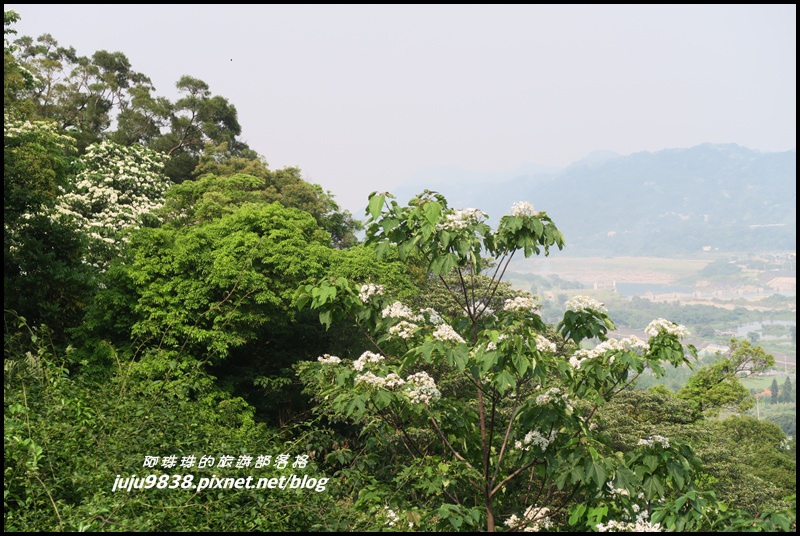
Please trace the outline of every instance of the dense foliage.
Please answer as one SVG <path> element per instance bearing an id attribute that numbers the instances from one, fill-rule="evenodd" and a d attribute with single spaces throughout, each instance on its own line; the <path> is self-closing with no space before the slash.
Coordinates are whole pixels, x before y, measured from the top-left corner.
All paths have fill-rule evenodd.
<path id="1" fill-rule="evenodd" d="M 389 193 L 370 197 L 365 242 L 355 239 L 363 225 L 338 207 L 331 193 L 304 180 L 298 168 L 271 170 L 264 159 L 241 142 L 236 108 L 195 77 L 181 76 L 177 102 L 157 96 L 148 76 L 134 70 L 122 52 L 98 51 L 86 58 L 49 36 L 12 38 L 18 14 L 4 11 L 4 527 L 10 531 L 100 531 L 529 530 L 578 531 L 671 529 L 681 531 L 794 530 L 795 448 L 778 426 L 747 417 L 711 418 L 716 411 L 744 411 L 753 399 L 737 382 L 737 372 L 768 367 L 770 357 L 748 341 L 732 341 L 730 355 L 699 369 L 681 392 L 632 390 L 640 375 L 687 363 L 694 353 L 682 325 L 659 317 L 647 326 L 648 340 L 610 338 L 614 325 L 604 304 L 585 296 L 567 300 L 549 325 L 538 297 L 514 290 L 502 280 L 514 255 L 532 257 L 565 247 L 564 237 L 547 214 L 522 201 L 493 228 L 481 210 L 451 208 L 443 196 L 426 191 L 402 207 Z M 794 404 L 795 394 L 788 377 L 771 407 Z M 236 485 L 251 478 L 265 483 L 262 489 Z"/>

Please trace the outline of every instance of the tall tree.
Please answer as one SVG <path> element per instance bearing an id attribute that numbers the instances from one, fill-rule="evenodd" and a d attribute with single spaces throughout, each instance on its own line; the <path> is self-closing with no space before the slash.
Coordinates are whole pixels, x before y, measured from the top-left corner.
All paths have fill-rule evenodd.
<path id="1" fill-rule="evenodd" d="M 733 338 L 729 342 L 729 349 L 726 355 L 713 364 L 701 368 L 691 377 L 686 385 L 678 392 L 677 396 L 690 401 L 694 404 L 698 412 L 714 415 L 725 409 L 741 412 L 748 411 L 754 404 L 753 399 L 748 390 L 740 383 L 739 376 L 765 371 L 774 365 L 774 357 L 766 352 L 760 347 L 751 345 L 751 341 Z"/>
<path id="2" fill-rule="evenodd" d="M 778 402 L 779 388 L 777 381 L 774 377 L 770 389 L 771 393 L 770 402 L 771 404 L 775 404 Z"/>
<path id="3" fill-rule="evenodd" d="M 787 376 L 783 384 L 779 398 L 780 402 L 785 403 L 792 403 L 796 401 L 796 395 L 794 391 L 791 379 Z"/>

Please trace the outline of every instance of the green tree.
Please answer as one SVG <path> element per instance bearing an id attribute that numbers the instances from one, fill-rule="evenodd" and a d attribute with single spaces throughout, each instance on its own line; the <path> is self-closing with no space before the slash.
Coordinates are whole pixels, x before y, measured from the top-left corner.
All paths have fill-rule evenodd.
<path id="1" fill-rule="evenodd" d="M 792 403 L 796 402 L 796 395 L 794 392 L 792 383 L 790 377 L 787 376 L 783 384 L 780 395 L 780 402 L 785 403 Z"/>
<path id="2" fill-rule="evenodd" d="M 255 154 L 238 138 L 241 132 L 235 107 L 224 97 L 212 94 L 206 82 L 189 76 L 182 76 L 176 84 L 181 96 L 175 103 L 155 95 L 155 89 L 147 76 L 134 70 L 128 58 L 121 52 L 96 51 L 91 57 L 80 56 L 73 47 L 62 47 L 50 33 L 34 39 L 27 36 L 17 38 L 11 46 L 6 46 L 9 80 L 7 84 L 7 100 L 13 98 L 17 107 L 36 119 L 48 119 L 57 123 L 60 131 L 74 137 L 80 153 L 92 144 L 107 140 L 126 146 L 141 144 L 170 156 L 165 172 L 175 183 L 197 177 L 194 171 L 207 144 L 225 148 L 224 157 Z M 30 83 L 23 83 L 15 73 L 29 73 Z"/>
<path id="3" fill-rule="evenodd" d="M 4 309 L 16 311 L 33 325 L 49 324 L 60 340 L 66 328 L 78 325 L 83 307 L 95 290 L 94 271 L 84 261 L 87 250 L 87 241 L 71 222 L 53 218 L 53 211 L 59 194 L 69 187 L 75 169 L 74 146 L 71 138 L 58 134 L 53 123 L 16 120 L 7 117 L 4 123 Z"/>
<path id="4" fill-rule="evenodd" d="M 778 402 L 779 388 L 778 384 L 776 379 L 773 379 L 770 389 L 771 393 L 770 402 L 771 404 L 775 404 Z"/>
<path id="5" fill-rule="evenodd" d="M 342 471 L 354 484 L 356 506 L 373 515 L 371 529 L 397 523 L 471 530 L 480 525 L 491 531 L 503 524 L 512 529 L 634 527 L 635 512 L 643 509 L 672 528 L 700 527 L 682 508 L 706 512 L 706 498 L 684 496 L 674 516 L 670 506 L 656 507 L 658 499 L 674 500 L 691 488 L 695 461 L 690 450 L 658 434 L 642 437 L 628 454 L 616 454 L 603 435 L 593 431 L 596 413 L 648 367 L 663 372 L 662 362 L 685 363 L 685 349 L 680 342 L 687 330 L 661 318 L 648 325 L 649 344 L 631 337 L 620 341 L 606 337 L 613 325 L 603 305 L 584 296 L 570 300 L 556 333 L 544 325 L 530 296 L 507 298 L 498 310 L 489 310 L 508 262 L 517 251 L 529 256 L 563 246 L 563 238 L 547 215 L 522 202 L 492 232 L 480 211 L 450 209 L 442 196 L 427 191 L 402 208 L 386 194 L 371 195 L 367 236 L 379 256 L 395 252 L 401 260 L 422 257 L 429 272 L 447 288 L 451 272 L 461 284 L 450 288 L 457 315 L 449 316 L 429 307 L 413 310 L 388 295 L 377 285 L 327 279 L 298 291 L 299 305 L 311 305 L 326 326 L 347 319 L 363 328 L 371 344 L 368 350 L 353 349 L 344 357 L 327 354 L 297 367 L 320 413 L 337 422 L 345 419 L 360 426 L 364 452 L 341 454 Z M 494 264 L 490 285 L 476 284 L 473 277 Z M 593 349 L 580 349 L 581 342 L 600 341 Z M 640 492 L 646 505 L 636 503 Z"/>
<path id="6" fill-rule="evenodd" d="M 8 331 L 31 331 L 5 347 L 4 380 L 4 528 L 9 531 L 42 532 L 62 531 L 243 532 L 260 531 L 275 532 L 344 530 L 354 517 L 348 505 L 338 501 L 337 484 L 320 467 L 312 449 L 302 439 L 292 440 L 256 421 L 252 407 L 223 391 L 197 362 L 191 368 L 174 363 L 156 371 L 147 360 L 140 362 L 122 359 L 113 346 L 105 347 L 114 362 L 102 382 L 68 370 L 69 356 L 54 351 L 46 329 L 28 328 L 24 322 L 13 322 Z M 202 479 L 251 479 L 254 486 L 260 478 L 283 477 L 290 479 L 292 474 L 313 478 L 316 486 L 309 489 L 287 489 L 279 494 L 269 489 L 199 489 Z M 288 468 L 258 466 L 259 456 L 290 455 Z M 231 456 L 234 465 L 201 467 L 200 461 L 206 455 L 218 462 L 222 456 Z M 136 476 L 137 487 L 129 491 L 114 484 Z M 297 456 L 304 456 L 308 463 L 303 469 L 291 467 Z M 151 456 L 159 459 L 156 467 L 144 467 L 144 459 Z M 183 460 L 196 460 L 191 468 L 182 466 Z M 238 461 L 250 459 L 248 466 L 235 467 Z M 21 339 L 37 341 L 32 344 L 18 344 Z"/>
<path id="7" fill-rule="evenodd" d="M 678 397 L 691 401 L 699 412 L 714 416 L 724 409 L 729 409 L 742 413 L 754 406 L 754 399 L 739 380 L 739 376 L 765 371 L 774 365 L 774 358 L 760 347 L 754 346 L 748 340 L 730 339 L 728 353 L 715 363 L 701 368 L 690 378 L 688 382 L 678 393 Z"/>
<path id="8" fill-rule="evenodd" d="M 226 149 L 226 156 L 248 151 L 247 145 L 237 139 L 241 131 L 238 119 L 236 108 L 223 97 L 211 95 L 209 86 L 201 80 L 186 75 L 181 77 L 175 86 L 183 96 L 175 102 L 169 114 L 169 132 L 154 139 L 151 143 L 152 148 L 169 156 L 170 160 L 165 170 L 167 175 L 175 182 L 181 182 L 187 179 L 196 177 L 195 170 L 200 161 L 200 157 L 207 144 L 219 147 L 224 145 Z"/>
<path id="9" fill-rule="evenodd" d="M 276 201 L 287 207 L 300 209 L 312 215 L 320 226 L 331 234 L 332 243 L 337 247 L 349 247 L 357 242 L 355 234 L 362 226 L 346 211 L 341 211 L 331 195 L 324 192 L 319 186 L 303 181 L 298 168 L 288 168 L 273 171 L 268 169 L 266 162 L 259 158 L 234 157 L 220 162 L 204 160 L 211 157 L 206 154 L 198 168 L 203 173 L 197 180 L 183 182 L 169 192 L 162 213 L 169 226 L 187 226 L 209 221 L 233 212 L 245 204 L 268 204 Z M 211 155 L 217 153 L 211 149 Z"/>
<path id="10" fill-rule="evenodd" d="M 786 436 L 775 424 L 744 416 L 730 417 L 724 420 L 707 419 L 695 412 L 692 402 L 682 399 L 661 387 L 645 391 L 638 390 L 624 391 L 599 410 L 598 427 L 611 438 L 613 448 L 624 453 L 631 450 L 641 437 L 659 434 L 691 444 L 697 456 L 703 463 L 698 481 L 703 483 L 703 487 L 714 492 L 719 500 L 732 508 L 746 512 L 742 517 L 754 521 L 766 511 L 780 511 L 789 509 L 791 505 L 785 498 L 795 493 L 795 460 L 791 453 L 785 450 Z"/>
<path id="11" fill-rule="evenodd" d="M 20 95 L 34 86 L 34 77 L 29 71 L 20 65 L 15 56 L 18 49 L 10 40 L 10 36 L 16 35 L 16 31 L 12 26 L 20 20 L 19 14 L 12 10 L 4 10 L 4 115 L 11 113 L 21 114 L 19 107 Z"/>

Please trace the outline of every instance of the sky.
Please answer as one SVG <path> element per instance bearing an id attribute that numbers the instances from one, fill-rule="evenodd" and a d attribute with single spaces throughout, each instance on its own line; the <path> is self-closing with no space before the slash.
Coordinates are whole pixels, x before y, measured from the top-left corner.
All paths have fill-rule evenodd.
<path id="1" fill-rule="evenodd" d="M 765 152 L 796 150 L 796 5 L 413 5 L 361 5 L 127 4 L 4 4 L 22 17 L 15 27 L 19 35 L 51 34 L 60 44 L 88 57 L 97 50 L 120 51 L 130 59 L 133 69 L 150 77 L 159 95 L 177 99 L 176 81 L 185 74 L 202 80 L 236 107 L 244 141 L 274 168 L 299 167 L 305 178 L 331 192 L 342 207 L 361 218 L 370 192 L 391 190 L 440 178 L 487 181 L 510 177 L 534 165 L 563 167 L 597 150 L 626 154 L 715 143 L 734 143 Z"/>

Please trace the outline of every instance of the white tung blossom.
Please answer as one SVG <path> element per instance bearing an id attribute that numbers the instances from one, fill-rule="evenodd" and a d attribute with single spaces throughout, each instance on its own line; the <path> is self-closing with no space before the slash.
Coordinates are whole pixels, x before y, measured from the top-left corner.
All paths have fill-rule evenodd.
<path id="1" fill-rule="evenodd" d="M 453 231 L 464 229 L 474 223 L 478 223 L 484 220 L 488 216 L 483 212 L 474 208 L 469 208 L 465 209 L 457 209 L 445 214 L 444 220 L 436 225 L 436 230 Z"/>
<path id="2" fill-rule="evenodd" d="M 397 324 L 391 327 L 390 327 L 388 331 L 390 335 L 399 337 L 403 339 L 409 339 L 413 336 L 414 330 L 418 328 L 419 325 L 405 321 L 402 321 Z"/>
<path id="3" fill-rule="evenodd" d="M 382 285 L 378 285 L 370 283 L 362 285 L 360 289 L 359 296 L 362 302 L 367 303 L 370 298 L 375 295 L 382 295 L 384 292 L 384 288 Z"/>
<path id="4" fill-rule="evenodd" d="M 587 296 L 580 295 L 574 297 L 566 302 L 565 307 L 566 310 L 577 312 L 581 312 L 588 309 L 593 310 L 597 312 L 606 313 L 607 311 L 606 307 L 602 303 Z"/>
<path id="5" fill-rule="evenodd" d="M 341 360 L 339 357 L 330 355 L 331 354 L 325 354 L 322 356 L 318 357 L 318 361 L 321 363 L 328 364 L 337 364 L 341 362 Z"/>
<path id="6" fill-rule="evenodd" d="M 639 440 L 637 446 L 644 446 L 651 447 L 658 443 L 664 448 L 669 448 L 670 444 L 669 439 L 663 436 L 655 434 L 657 435 L 652 435 L 648 438 Z"/>
<path id="7" fill-rule="evenodd" d="M 436 386 L 435 381 L 424 371 L 406 377 L 406 384 L 408 387 L 407 395 L 411 402 L 427 404 L 437 401 L 441 398 L 441 393 Z"/>
<path id="8" fill-rule="evenodd" d="M 609 490 L 609 495 L 612 497 L 623 496 L 627 497 L 629 494 L 628 490 L 624 488 L 615 488 L 613 482 L 610 481 L 606 483 Z"/>
<path id="9" fill-rule="evenodd" d="M 549 404 L 558 402 L 563 403 L 566 409 L 570 412 L 574 409 L 569 400 L 568 393 L 556 387 L 554 387 L 549 389 L 544 393 L 537 396 L 535 400 L 536 405 L 540 406 L 544 406 Z"/>
<path id="10" fill-rule="evenodd" d="M 118 233 L 123 230 L 138 228 L 143 222 L 143 217 L 163 206 L 164 196 L 172 182 L 162 173 L 167 157 L 139 145 L 126 147 L 105 141 L 90 145 L 82 158 L 83 168 L 77 175 L 72 189 L 61 196 L 54 210 L 56 215 L 72 218 L 89 237 L 113 245 L 118 243 Z"/>
<path id="11" fill-rule="evenodd" d="M 429 322 L 434 325 L 438 325 L 443 323 L 444 321 L 437 311 L 432 308 L 424 308 L 420 310 L 420 314 L 423 314 L 427 316 Z"/>
<path id="12" fill-rule="evenodd" d="M 668 334 L 682 338 L 689 335 L 689 331 L 685 326 L 676 324 L 668 320 L 661 318 L 652 321 L 645 330 L 646 334 L 652 337 L 658 335 L 661 331 L 665 331 Z"/>
<path id="13" fill-rule="evenodd" d="M 397 523 L 399 521 L 399 517 L 397 513 L 388 506 L 385 506 L 384 511 L 386 518 L 386 525 L 389 527 L 394 527 Z"/>
<path id="14" fill-rule="evenodd" d="M 353 369 L 357 371 L 362 371 L 367 363 L 378 363 L 385 359 L 382 355 L 369 351 L 365 351 L 353 364 Z"/>
<path id="15" fill-rule="evenodd" d="M 355 377 L 355 384 L 365 383 L 379 387 L 392 389 L 391 388 L 402 386 L 406 383 L 400 376 L 395 373 L 391 373 L 384 377 L 378 376 L 371 372 L 368 371 Z"/>
<path id="16" fill-rule="evenodd" d="M 418 315 L 414 315 L 412 310 L 398 301 L 397 301 L 382 310 L 382 317 L 384 318 L 403 319 L 413 321 L 419 321 L 420 319 Z"/>
<path id="17" fill-rule="evenodd" d="M 539 213 L 537 212 L 532 204 L 526 201 L 521 201 L 513 204 L 511 210 L 512 216 L 538 216 Z"/>
<path id="18" fill-rule="evenodd" d="M 537 430 L 531 430 L 524 436 L 523 440 L 519 440 L 515 441 L 515 449 L 520 450 L 529 451 L 532 445 L 540 448 L 543 453 L 547 448 L 553 442 L 558 434 L 557 430 L 553 430 L 548 436 L 546 436 Z"/>
<path id="19" fill-rule="evenodd" d="M 610 352 L 632 352 L 640 356 L 645 355 L 649 350 L 649 345 L 635 336 L 632 336 L 619 340 L 611 338 L 598 344 L 592 349 L 582 349 L 577 351 L 570 357 L 569 362 L 572 367 L 579 370 L 583 361 L 589 359 L 594 359 L 603 357 Z M 611 365 L 615 362 L 615 355 L 610 355 L 606 364 Z"/>
<path id="20" fill-rule="evenodd" d="M 539 334 L 535 335 L 535 340 L 537 349 L 543 352 L 547 351 L 552 352 L 556 352 L 557 348 L 556 344 L 551 341 L 545 337 Z"/>
<path id="21" fill-rule="evenodd" d="M 610 520 L 606 523 L 601 523 L 596 526 L 598 532 L 662 532 L 663 529 L 659 523 L 652 523 L 649 519 L 649 513 L 647 509 L 634 504 L 633 508 L 636 515 L 636 519 L 630 522 L 629 518 L 621 521 L 614 520 Z"/>
<path id="22" fill-rule="evenodd" d="M 503 310 L 509 312 L 534 312 L 538 307 L 538 305 L 533 297 L 529 296 L 519 296 L 512 299 L 506 299 L 504 303 Z"/>
<path id="23" fill-rule="evenodd" d="M 542 530 L 546 530 L 552 528 L 553 524 L 549 516 L 550 510 L 545 507 L 541 507 L 537 506 L 530 506 L 526 511 L 522 520 L 513 513 L 503 524 L 512 529 L 516 529 L 525 532 L 538 532 Z"/>
<path id="24" fill-rule="evenodd" d="M 465 343 L 464 339 L 448 324 L 443 323 L 438 325 L 436 329 L 432 335 L 434 339 L 442 341 L 452 341 L 458 343 Z"/>

